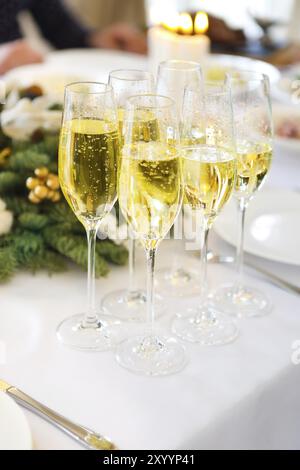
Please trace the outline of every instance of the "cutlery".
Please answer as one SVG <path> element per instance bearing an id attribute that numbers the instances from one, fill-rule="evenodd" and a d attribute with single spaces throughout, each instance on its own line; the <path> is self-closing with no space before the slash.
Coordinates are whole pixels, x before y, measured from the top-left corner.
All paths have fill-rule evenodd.
<path id="1" fill-rule="evenodd" d="M 300 294 L 300 287 L 298 287 L 289 282 L 284 280 L 270 272 L 246 260 L 245 264 L 252 269 L 261 274 L 265 277 L 270 280 L 271 283 L 283 289 L 298 295 Z M 207 256 L 208 262 L 212 263 L 231 264 L 235 264 L 235 258 L 231 256 L 223 255 L 216 255 L 211 252 L 209 252 Z"/>
<path id="2" fill-rule="evenodd" d="M 80 425 L 76 424 L 33 399 L 15 387 L 8 384 L 0 379 L 0 391 L 6 393 L 11 397 L 19 404 L 27 409 L 43 418 L 54 425 L 88 449 L 93 450 L 115 450 L 116 448 L 114 444 L 109 440 L 101 435 L 96 433 L 89 429 Z"/>

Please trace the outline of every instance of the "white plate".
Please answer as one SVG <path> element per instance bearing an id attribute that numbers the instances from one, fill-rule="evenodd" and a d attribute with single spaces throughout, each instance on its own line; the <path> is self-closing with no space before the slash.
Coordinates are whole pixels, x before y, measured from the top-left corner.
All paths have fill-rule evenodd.
<path id="1" fill-rule="evenodd" d="M 76 81 L 87 80 L 103 82 L 107 81 L 109 72 L 114 69 L 125 68 L 132 68 L 147 69 L 148 65 L 147 59 L 143 56 L 132 54 L 109 51 L 102 51 L 94 49 L 72 49 L 67 50 L 52 52 L 48 54 L 44 63 L 27 65 L 16 68 L 6 74 L 4 78 L 8 89 L 16 87 L 25 87 L 34 84 L 40 85 L 47 94 L 63 96 L 64 88 L 66 84 Z"/>
<path id="2" fill-rule="evenodd" d="M 245 236 L 245 251 L 258 256 L 275 261 L 300 266 L 300 194 L 291 191 L 281 190 L 265 190 L 261 192 L 257 193 L 247 210 Z M 232 199 L 216 221 L 214 228 L 217 234 L 230 244 L 236 246 L 237 216 L 237 205 L 236 200 Z"/>
<path id="3" fill-rule="evenodd" d="M 6 85 L 8 90 L 16 88 L 22 88 L 30 86 L 34 84 L 41 86 L 43 90 L 46 94 L 55 95 L 62 97 L 64 92 L 64 87 L 69 83 L 82 80 L 88 80 L 92 78 L 87 72 L 80 72 L 77 70 L 68 69 L 63 67 L 55 66 L 45 63 L 43 64 L 35 64 L 19 67 L 7 73 L 4 78 L 5 78 Z"/>
<path id="4" fill-rule="evenodd" d="M 139 69 L 148 69 L 148 61 L 146 56 L 130 53 L 115 51 L 92 49 L 68 49 L 70 50 L 55 51 L 48 54 L 46 64 L 57 67 L 75 70 L 87 73 L 98 81 L 107 81 L 108 75 L 111 70 L 126 68 Z"/>
<path id="5" fill-rule="evenodd" d="M 30 429 L 28 423 L 22 410 L 9 396 L 0 391 L 0 450 L 32 450 L 32 441 Z"/>
<path id="6" fill-rule="evenodd" d="M 300 123 L 300 111 L 299 107 L 279 104 L 273 104 L 273 113 L 275 132 L 275 142 L 279 149 L 289 152 L 300 152 L 300 138 L 289 138 L 281 137 L 276 135 L 276 129 L 279 124 L 286 118 L 291 121 L 291 119 Z"/>
<path id="7" fill-rule="evenodd" d="M 281 79 L 281 74 L 277 68 L 272 65 L 260 60 L 256 60 L 249 58 L 238 56 L 229 55 L 221 54 L 212 54 L 205 60 L 205 68 L 208 69 L 218 67 L 226 69 L 231 69 L 243 71 L 248 71 L 259 72 L 265 74 L 269 77 L 271 84 L 275 84 Z"/>

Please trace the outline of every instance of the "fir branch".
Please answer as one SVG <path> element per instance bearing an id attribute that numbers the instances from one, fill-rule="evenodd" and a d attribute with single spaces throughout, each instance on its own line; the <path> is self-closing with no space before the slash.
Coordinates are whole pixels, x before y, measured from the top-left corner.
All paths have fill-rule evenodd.
<path id="1" fill-rule="evenodd" d="M 33 233 L 29 231 L 25 230 L 19 230 L 16 235 L 12 237 L 12 245 L 14 248 L 17 261 L 20 266 L 25 266 L 36 256 L 43 256 L 45 247 L 43 237 L 39 234 Z"/>
<path id="2" fill-rule="evenodd" d="M 7 247 L 11 245 L 11 239 L 12 235 L 11 233 L 9 234 L 0 236 L 0 248 L 2 248 Z"/>
<path id="3" fill-rule="evenodd" d="M 62 232 L 56 225 L 51 227 L 46 227 L 43 232 L 44 234 L 44 239 L 51 248 L 57 251 L 85 269 L 87 269 L 87 259 L 88 257 L 86 240 L 81 236 Z M 104 259 L 96 252 L 96 277 L 105 276 L 108 272 L 108 266 Z"/>
<path id="4" fill-rule="evenodd" d="M 39 212 L 39 206 L 33 204 L 29 201 L 27 197 L 10 196 L 4 195 L 6 196 L 2 196 L 2 198 L 5 202 L 8 209 L 14 213 L 17 216 L 24 213 L 24 212 L 37 213 Z M 0 176 L 1 178 L 1 174 L 0 172 Z"/>
<path id="5" fill-rule="evenodd" d="M 58 166 L 57 162 L 51 161 L 49 165 L 48 166 L 49 172 L 51 173 L 58 174 Z"/>
<path id="6" fill-rule="evenodd" d="M 32 231 L 39 231 L 46 227 L 49 223 L 49 219 L 46 215 L 42 214 L 37 214 L 30 212 L 25 212 L 20 215 L 18 220 L 21 227 Z"/>
<path id="7" fill-rule="evenodd" d="M 55 224 L 59 224 L 60 230 L 66 232 L 71 232 L 75 234 L 81 235 L 85 237 L 86 234 L 85 229 L 74 214 L 67 203 L 64 201 L 54 204 L 49 204 L 45 211 L 49 217 L 51 222 Z"/>
<path id="8" fill-rule="evenodd" d="M 11 155 L 8 161 L 7 168 L 14 171 L 27 172 L 33 172 L 37 168 L 46 166 L 47 167 L 50 161 L 50 157 L 47 154 L 34 151 L 32 148 L 28 148 L 27 150 L 19 151 Z"/>
<path id="9" fill-rule="evenodd" d="M 123 265 L 127 263 L 128 257 L 128 251 L 124 246 L 120 245 L 116 245 L 113 241 L 109 240 L 103 240 L 98 242 L 96 246 L 96 250 L 99 255 L 104 257 L 106 260 L 118 265 Z"/>
<path id="10" fill-rule="evenodd" d="M 54 204 L 49 204 L 47 208 L 47 211 L 48 215 L 52 222 L 57 223 L 68 223 L 72 225 L 80 223 L 68 205 L 65 201 L 61 201 L 61 202 Z"/>
<path id="11" fill-rule="evenodd" d="M 26 150 L 31 149 L 33 144 L 32 143 L 30 140 L 13 140 L 12 143 L 12 148 L 13 152 L 25 151 Z"/>
<path id="12" fill-rule="evenodd" d="M 33 146 L 33 150 L 39 153 L 44 153 L 50 156 L 51 159 L 57 161 L 59 139 L 58 135 L 47 134 L 42 141 L 38 143 Z"/>
<path id="13" fill-rule="evenodd" d="M 12 277 L 15 272 L 17 268 L 17 262 L 13 248 L 9 246 L 0 249 L 0 282 L 4 282 L 8 280 Z"/>
<path id="14" fill-rule="evenodd" d="M 35 273 L 40 270 L 46 270 L 50 275 L 54 273 L 58 273 L 63 272 L 67 270 L 67 266 L 65 260 L 62 255 L 58 254 L 51 250 L 45 250 L 41 256 L 36 256 L 30 259 L 26 265 L 26 269 L 27 269 L 33 273 Z"/>
<path id="15" fill-rule="evenodd" d="M 29 201 L 25 183 L 26 177 L 32 174 L 37 167 L 45 166 L 52 172 L 57 172 L 57 161 L 58 135 L 45 135 L 42 141 L 37 143 L 29 142 L 12 142 L 12 148 L 13 152 L 6 164 L 5 170 L 0 170 L 0 194 L 5 201 L 8 209 L 14 213 L 15 221 L 12 232 L 7 235 L 0 237 L 0 282 L 10 278 L 17 269 L 24 268 L 34 272 L 44 269 L 51 273 L 65 271 L 67 258 L 85 269 L 87 265 L 87 247 L 84 227 L 78 220 L 64 200 L 55 204 L 45 201 L 39 205 L 34 205 Z M 107 260 L 117 264 L 124 264 L 127 259 L 127 250 L 122 246 L 115 245 L 112 241 L 107 240 L 96 243 L 96 277 L 102 276 L 108 273 Z"/>
<path id="16" fill-rule="evenodd" d="M 6 193 L 17 192 L 19 189 L 24 187 L 24 185 L 23 178 L 18 174 L 14 172 L 10 171 L 2 171 L 4 172 L 0 172 L 0 193 L 1 195 Z"/>
<path id="17" fill-rule="evenodd" d="M 33 143 L 31 140 L 23 141 L 14 140 L 12 143 L 13 152 L 23 152 L 28 150 L 33 152 L 46 154 L 53 158 L 57 158 L 59 139 L 57 134 L 47 134 L 43 136 L 43 140 L 37 143 Z"/>

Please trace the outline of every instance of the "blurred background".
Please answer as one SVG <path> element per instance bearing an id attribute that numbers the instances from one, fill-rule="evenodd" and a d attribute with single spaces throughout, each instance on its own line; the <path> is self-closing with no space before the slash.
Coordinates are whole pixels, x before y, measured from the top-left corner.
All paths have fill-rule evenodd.
<path id="1" fill-rule="evenodd" d="M 300 41 L 300 0 L 243 0 L 238 1 L 232 0 L 185 0 L 69 0 L 63 0 L 64 4 L 71 10 L 84 25 L 94 28 L 103 28 L 117 22 L 128 22 L 142 28 L 163 21 L 175 11 L 191 11 L 204 10 L 213 15 L 225 20 L 228 25 L 234 28 L 243 29 L 248 39 L 252 40 L 259 39 L 266 33 L 271 40 L 284 45 L 288 41 Z M 38 29 L 29 13 L 21 13 L 20 21 L 25 35 L 31 39 L 39 37 Z"/>

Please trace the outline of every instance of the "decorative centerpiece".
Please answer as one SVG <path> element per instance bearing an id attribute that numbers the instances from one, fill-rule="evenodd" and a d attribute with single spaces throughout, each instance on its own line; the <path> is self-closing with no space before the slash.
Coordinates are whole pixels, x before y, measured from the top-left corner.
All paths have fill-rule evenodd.
<path id="1" fill-rule="evenodd" d="M 0 282 L 8 279 L 18 270 L 29 270 L 33 272 L 44 269 L 51 273 L 65 270 L 68 266 L 68 261 L 75 263 L 86 270 L 87 262 L 86 237 L 83 227 L 74 215 L 61 194 L 58 176 L 58 137 L 61 120 L 61 104 L 53 101 L 51 97 L 43 94 L 43 90 L 38 85 L 22 90 L 15 90 L 8 96 L 1 114 L 0 145 Z M 107 274 L 109 269 L 107 261 L 121 265 L 127 262 L 127 250 L 119 241 L 124 237 L 118 232 L 125 227 L 118 227 L 116 219 L 111 215 L 108 221 L 104 221 L 103 230 L 117 241 L 112 241 L 106 236 L 97 242 L 96 255 L 96 273 L 98 277 Z"/>
<path id="2" fill-rule="evenodd" d="M 204 12 L 198 12 L 193 14 L 187 13 L 179 13 L 172 16 L 167 20 L 149 29 L 148 35 L 149 53 L 152 67 L 155 71 L 160 62 L 171 59 L 196 61 L 201 63 L 210 52 L 210 40 L 205 33 L 209 27 L 208 15 Z"/>

